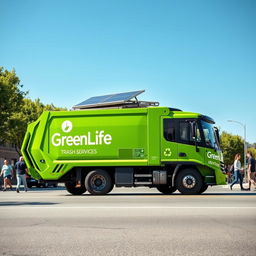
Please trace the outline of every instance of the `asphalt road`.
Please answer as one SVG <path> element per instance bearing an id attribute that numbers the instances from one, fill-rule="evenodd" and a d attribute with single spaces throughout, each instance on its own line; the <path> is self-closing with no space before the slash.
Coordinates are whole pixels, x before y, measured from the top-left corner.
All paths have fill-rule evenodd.
<path id="1" fill-rule="evenodd" d="M 40 255 L 87 255 L 91 256 L 98 255 L 187 255 L 256 255 L 256 192 L 241 192 L 237 189 L 230 191 L 222 186 L 208 189 L 206 194 L 198 196 L 184 196 L 179 194 L 169 195 L 162 195 L 154 189 L 140 188 L 135 189 L 129 188 L 114 189 L 110 195 L 104 196 L 93 196 L 86 194 L 79 196 L 72 196 L 62 189 L 33 189 L 26 193 L 22 191 L 19 195 L 15 192 L 0 192 L 0 255 L 13 256 Z"/>

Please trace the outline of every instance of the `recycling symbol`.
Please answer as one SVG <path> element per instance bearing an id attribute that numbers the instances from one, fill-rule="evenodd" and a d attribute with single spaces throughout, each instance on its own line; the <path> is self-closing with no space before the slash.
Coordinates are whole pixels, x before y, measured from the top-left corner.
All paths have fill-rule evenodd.
<path id="1" fill-rule="evenodd" d="M 170 148 L 166 148 L 164 151 L 164 156 L 170 157 L 172 153 Z"/>

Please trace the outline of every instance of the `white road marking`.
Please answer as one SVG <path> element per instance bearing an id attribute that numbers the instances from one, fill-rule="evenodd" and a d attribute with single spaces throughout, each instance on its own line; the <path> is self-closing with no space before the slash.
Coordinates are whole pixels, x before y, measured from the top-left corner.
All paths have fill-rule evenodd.
<path id="1" fill-rule="evenodd" d="M 173 206 L 25 206 L 14 205 L 10 206 L 0 206 L 0 210 L 2 209 L 6 209 L 6 208 L 10 209 L 10 207 L 14 207 L 15 209 L 19 208 L 20 209 L 256 209 L 256 207 L 250 206 L 241 207 L 233 206 L 224 206 L 226 207 L 216 206 L 218 207 L 212 206 L 207 207 L 205 206 L 191 206 L 193 207 L 187 206 L 182 207 L 184 206 L 179 207 Z"/>

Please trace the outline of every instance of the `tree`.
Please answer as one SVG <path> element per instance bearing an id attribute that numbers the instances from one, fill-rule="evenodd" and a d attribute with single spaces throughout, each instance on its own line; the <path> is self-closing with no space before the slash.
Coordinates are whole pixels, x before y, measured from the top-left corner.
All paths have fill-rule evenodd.
<path id="1" fill-rule="evenodd" d="M 12 114 L 20 110 L 21 106 L 22 106 L 24 97 L 24 96 L 28 93 L 21 90 L 22 89 L 22 85 L 20 85 L 20 81 L 14 70 L 10 72 L 6 70 L 3 69 L 3 67 L 0 67 L 0 140 L 5 140 L 5 131 L 7 128 L 6 126 L 9 118 Z"/>
<path id="2" fill-rule="evenodd" d="M 20 155 L 20 150 L 26 131 L 28 123 L 29 124 L 37 120 L 41 114 L 45 111 L 55 111 L 64 110 L 66 109 L 56 107 L 52 104 L 45 105 L 39 101 L 41 100 L 37 98 L 34 102 L 30 99 L 25 98 L 24 100 L 23 98 L 23 104 L 20 110 L 20 111 L 13 113 L 10 117 L 7 123 L 7 127 L 8 127 L 7 131 L 5 133 L 5 139 L 15 145 L 16 150 Z"/>
<path id="3" fill-rule="evenodd" d="M 233 135 L 224 131 L 221 135 L 221 147 L 223 151 L 224 158 L 224 162 L 226 165 L 230 165 L 233 164 L 234 160 L 234 156 L 238 153 L 241 154 L 241 163 L 243 163 L 244 153 L 244 141 L 241 137 L 237 135 Z"/>
<path id="4" fill-rule="evenodd" d="M 15 145 L 16 150 L 20 155 L 20 150 L 22 143 L 28 124 L 35 121 L 41 115 L 43 111 L 56 111 L 63 110 L 65 109 L 56 107 L 52 104 L 45 105 L 40 102 L 40 98 L 33 101 L 31 99 L 25 98 L 28 92 L 22 91 L 22 85 L 20 85 L 20 80 L 13 69 L 11 72 L 0 67 L 0 133 L 0 141 L 8 142 Z"/>

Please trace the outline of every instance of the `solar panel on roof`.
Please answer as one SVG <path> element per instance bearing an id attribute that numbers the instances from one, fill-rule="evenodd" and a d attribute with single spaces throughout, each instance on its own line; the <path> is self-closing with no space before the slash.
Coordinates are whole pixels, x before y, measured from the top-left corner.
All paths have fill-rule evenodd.
<path id="1" fill-rule="evenodd" d="M 101 106 L 108 105 L 112 103 L 115 104 L 119 103 L 123 103 L 130 100 L 135 97 L 144 92 L 144 90 L 139 90 L 141 91 L 135 91 L 123 93 L 114 94 L 99 96 L 92 97 L 74 106 L 74 108 L 83 108 L 97 106 Z"/>

